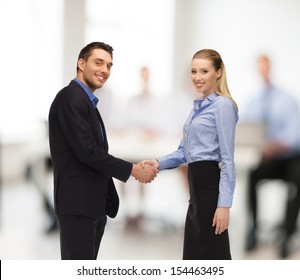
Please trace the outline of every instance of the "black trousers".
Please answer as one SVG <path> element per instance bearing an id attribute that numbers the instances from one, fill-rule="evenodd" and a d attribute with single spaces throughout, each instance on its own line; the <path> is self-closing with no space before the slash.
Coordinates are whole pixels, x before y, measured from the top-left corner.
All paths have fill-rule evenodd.
<path id="1" fill-rule="evenodd" d="M 60 235 L 61 257 L 62 260 L 96 260 L 107 220 L 106 216 L 101 219 L 94 219 L 90 217 L 83 216 L 77 215 L 58 215 L 58 218 L 60 230 Z"/>
<path id="2" fill-rule="evenodd" d="M 262 180 L 269 179 L 280 179 L 293 184 L 294 188 L 290 194 L 288 199 L 287 204 L 285 215 L 285 220 L 283 224 L 283 228 L 285 232 L 286 236 L 290 236 L 295 231 L 300 204 L 300 156 L 296 156 L 289 159 L 278 159 L 267 162 L 263 162 L 254 170 L 250 173 L 248 195 L 248 200 L 249 210 L 251 221 L 250 228 L 255 231 L 257 227 L 257 191 L 261 184 L 259 184 Z"/>

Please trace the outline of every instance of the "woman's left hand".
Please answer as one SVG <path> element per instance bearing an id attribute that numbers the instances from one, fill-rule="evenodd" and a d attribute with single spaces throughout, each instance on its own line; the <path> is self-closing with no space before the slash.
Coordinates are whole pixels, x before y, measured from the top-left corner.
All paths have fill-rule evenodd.
<path id="1" fill-rule="evenodd" d="M 218 207 L 215 212 L 212 226 L 215 227 L 215 235 L 220 234 L 226 230 L 228 228 L 229 224 L 230 208 L 224 207 Z"/>

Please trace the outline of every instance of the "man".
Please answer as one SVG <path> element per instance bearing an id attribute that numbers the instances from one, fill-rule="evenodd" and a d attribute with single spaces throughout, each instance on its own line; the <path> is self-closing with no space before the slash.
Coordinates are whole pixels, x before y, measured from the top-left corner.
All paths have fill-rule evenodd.
<path id="1" fill-rule="evenodd" d="M 61 259 L 96 259 L 108 215 L 112 219 L 118 214 L 119 200 L 112 177 L 126 182 L 131 175 L 141 182 L 147 183 L 152 181 L 157 174 L 158 170 L 151 166 L 142 167 L 138 164 L 133 164 L 108 154 L 108 145 L 105 128 L 100 114 L 96 107 L 98 101 L 97 97 L 93 94 L 95 90 L 102 87 L 109 77 L 112 65 L 113 47 L 101 42 L 92 42 L 82 49 L 79 55 L 77 63 L 77 74 L 75 79 L 58 93 L 51 106 L 49 114 L 49 137 L 51 157 L 54 170 L 54 194 L 55 208 L 60 228 Z"/>
<path id="2" fill-rule="evenodd" d="M 258 58 L 258 69 L 264 83 L 263 90 L 256 96 L 252 100 L 248 105 L 248 110 L 245 115 L 245 120 L 249 121 L 264 122 L 266 129 L 266 139 L 261 151 L 261 161 L 257 167 L 251 171 L 249 178 L 249 195 L 248 193 L 250 219 L 246 250 L 250 251 L 255 248 L 257 241 L 256 235 L 257 223 L 257 189 L 260 185 L 259 183 L 265 179 L 279 179 L 290 183 L 293 188 L 289 195 L 283 228 L 283 237 L 280 252 L 281 258 L 286 258 L 289 253 L 289 241 L 296 228 L 297 218 L 300 206 L 300 178 L 299 174 L 300 166 L 300 135 L 299 130 L 300 126 L 299 119 L 299 109 L 296 100 L 291 96 L 276 87 L 272 84 L 270 75 L 271 67 L 270 59 L 267 56 L 263 55 Z"/>

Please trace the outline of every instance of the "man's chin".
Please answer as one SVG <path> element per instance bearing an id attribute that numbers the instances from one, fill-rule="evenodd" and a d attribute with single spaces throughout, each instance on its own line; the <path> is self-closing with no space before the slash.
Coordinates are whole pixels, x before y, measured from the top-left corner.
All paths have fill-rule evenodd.
<path id="1" fill-rule="evenodd" d="M 105 82 L 106 81 L 98 83 L 97 82 L 97 87 L 98 89 L 103 87 L 103 86 Z"/>

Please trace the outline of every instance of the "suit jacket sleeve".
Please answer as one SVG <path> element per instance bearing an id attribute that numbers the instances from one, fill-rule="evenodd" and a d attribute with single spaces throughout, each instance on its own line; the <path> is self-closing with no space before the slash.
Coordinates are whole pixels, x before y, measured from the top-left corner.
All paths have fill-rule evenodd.
<path id="1" fill-rule="evenodd" d="M 72 98 L 64 98 L 68 95 L 63 96 L 60 105 L 57 108 L 57 114 L 58 122 L 61 126 L 65 137 L 71 149 L 79 161 L 104 176 L 116 178 L 124 182 L 127 181 L 131 173 L 132 167 L 132 163 L 126 161 L 115 157 L 109 154 L 104 148 L 100 137 L 99 124 L 93 109 L 88 102 L 84 95 L 73 95 Z"/>

